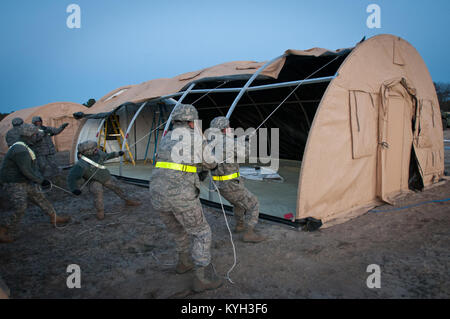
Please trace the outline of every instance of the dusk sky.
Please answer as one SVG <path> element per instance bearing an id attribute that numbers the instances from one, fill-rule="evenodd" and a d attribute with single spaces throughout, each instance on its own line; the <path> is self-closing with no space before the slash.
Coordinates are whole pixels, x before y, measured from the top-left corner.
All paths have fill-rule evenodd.
<path id="1" fill-rule="evenodd" d="M 84 103 L 90 98 L 98 99 L 117 87 L 180 74 L 235 60 L 266 61 L 281 54 L 287 49 L 307 49 L 313 47 L 334 49 L 354 46 L 364 36 L 368 37 L 385 33 L 397 35 L 407 40 L 419 51 L 430 71 L 433 80 L 439 82 L 450 82 L 450 69 L 448 60 L 450 51 L 449 28 L 450 0 L 421 1 L 405 0 L 372 1 L 356 0 L 327 0 L 317 1 L 295 0 L 258 1 L 212 0 L 167 0 L 163 1 L 141 0 L 120 1 L 116 0 L 46 0 L 42 1 L 2 0 L 0 26 L 2 47 L 0 51 L 1 77 L 0 81 L 1 95 L 0 113 L 61 101 Z M 70 29 L 65 23 L 69 15 L 65 10 L 71 3 L 79 5 L 81 12 L 81 28 Z M 377 4 L 381 9 L 381 28 L 369 29 L 365 22 L 370 14 L 365 11 L 369 4 Z"/>

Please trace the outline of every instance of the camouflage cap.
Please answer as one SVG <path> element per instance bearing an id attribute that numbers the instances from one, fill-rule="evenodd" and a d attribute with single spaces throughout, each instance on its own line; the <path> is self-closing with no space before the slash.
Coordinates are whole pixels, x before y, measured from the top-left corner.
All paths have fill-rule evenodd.
<path id="1" fill-rule="evenodd" d="M 20 128 L 20 136 L 30 137 L 39 132 L 39 129 L 35 126 L 30 124 L 24 123 Z"/>
<path id="2" fill-rule="evenodd" d="M 90 150 L 97 148 L 97 142 L 92 140 L 87 140 L 89 141 L 85 141 L 78 144 L 78 151 L 83 154 L 84 153 Z"/>
<path id="3" fill-rule="evenodd" d="M 230 123 L 228 119 L 227 118 L 223 116 L 221 116 L 214 118 L 210 123 L 210 127 L 212 128 L 216 128 L 221 130 L 226 128 L 229 127 Z"/>
<path id="4" fill-rule="evenodd" d="M 12 125 L 15 126 L 19 126 L 23 124 L 23 119 L 21 118 L 14 118 L 12 121 Z"/>
<path id="5" fill-rule="evenodd" d="M 179 104 L 175 110 L 173 110 L 172 115 L 172 120 L 175 121 L 183 121 L 188 122 L 193 121 L 198 119 L 198 113 L 196 109 L 193 105 L 187 104 Z"/>
<path id="6" fill-rule="evenodd" d="M 32 119 L 32 123 L 35 124 L 37 122 L 42 122 L 42 118 L 39 116 L 34 116 Z"/>

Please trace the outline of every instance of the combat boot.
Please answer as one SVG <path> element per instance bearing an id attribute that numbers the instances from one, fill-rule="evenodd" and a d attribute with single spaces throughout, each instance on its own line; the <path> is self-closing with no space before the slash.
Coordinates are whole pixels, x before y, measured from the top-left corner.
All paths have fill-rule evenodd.
<path id="1" fill-rule="evenodd" d="M 0 243 L 11 243 L 15 240 L 8 234 L 8 229 L 5 227 L 0 227 Z"/>
<path id="2" fill-rule="evenodd" d="M 51 214 L 50 217 L 50 223 L 55 226 L 62 224 L 64 224 L 70 221 L 70 217 L 65 217 L 59 216 L 56 214 Z"/>
<path id="3" fill-rule="evenodd" d="M 127 206 L 140 206 L 141 204 L 141 202 L 134 200 L 126 200 L 125 203 Z"/>
<path id="4" fill-rule="evenodd" d="M 243 219 L 237 219 L 236 226 L 234 232 L 237 233 L 243 233 L 241 232 L 245 231 L 245 223 Z"/>
<path id="5" fill-rule="evenodd" d="M 176 273 L 181 274 L 185 273 L 193 269 L 194 267 L 190 254 L 186 252 L 181 252 L 183 253 L 179 253 L 179 256 L 178 263 L 176 267 Z"/>
<path id="6" fill-rule="evenodd" d="M 254 243 L 258 243 L 263 241 L 266 240 L 266 237 L 259 234 L 254 231 L 254 228 L 250 227 L 248 227 L 246 232 L 243 234 L 242 239 L 243 242 Z"/>
<path id="7" fill-rule="evenodd" d="M 194 292 L 198 293 L 207 290 L 211 290 L 216 289 L 223 285 L 223 280 L 216 275 L 211 264 L 207 265 L 209 266 L 203 267 L 196 267 L 195 274 L 193 282 L 193 288 Z"/>

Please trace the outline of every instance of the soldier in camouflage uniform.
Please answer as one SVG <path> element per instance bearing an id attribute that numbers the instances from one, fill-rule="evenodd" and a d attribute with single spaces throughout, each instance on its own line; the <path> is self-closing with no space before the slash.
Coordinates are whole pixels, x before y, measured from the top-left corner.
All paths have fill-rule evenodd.
<path id="1" fill-rule="evenodd" d="M 20 118 L 14 118 L 12 121 L 12 129 L 10 129 L 7 133 L 5 137 L 8 147 L 12 146 L 15 143 L 20 140 L 20 128 L 23 123 L 23 120 Z"/>
<path id="2" fill-rule="evenodd" d="M 253 230 L 258 222 L 259 212 L 259 203 L 257 197 L 253 194 L 244 186 L 244 182 L 239 173 L 239 164 L 237 161 L 238 142 L 231 135 L 226 133 L 229 128 L 229 120 L 225 117 L 221 116 L 213 119 L 210 124 L 210 128 L 220 131 L 223 137 L 223 157 L 216 168 L 212 172 L 213 179 L 220 192 L 220 194 L 234 206 L 234 214 L 236 221 L 236 225 L 235 232 L 239 233 L 243 232 L 242 241 L 247 242 L 257 243 L 267 239 L 256 232 Z M 247 141 L 245 144 L 240 146 L 244 148 L 247 155 L 249 146 Z M 245 218 L 246 214 L 248 218 L 247 225 L 245 225 Z M 234 147 L 225 147 L 230 144 Z"/>
<path id="3" fill-rule="evenodd" d="M 59 128 L 56 128 L 47 126 L 43 126 L 42 118 L 39 116 L 34 116 L 32 119 L 32 123 L 40 129 L 44 136 L 40 142 L 33 146 L 33 150 L 36 154 L 37 158 L 38 167 L 42 175 L 46 178 L 51 178 L 60 175 L 61 172 L 57 164 L 55 156 L 56 150 L 51 137 L 59 134 L 70 124 L 66 123 L 62 124 Z"/>
<path id="4" fill-rule="evenodd" d="M 176 269 L 176 273 L 184 273 L 194 268 L 193 260 L 196 266 L 193 284 L 193 290 L 199 292 L 220 287 L 223 283 L 221 279 L 216 276 L 211 265 L 211 229 L 203 213 L 199 198 L 200 188 L 200 182 L 198 174 L 201 170 L 213 169 L 217 165 L 212 158 L 206 159 L 202 156 L 203 150 L 206 146 L 202 133 L 194 130 L 194 121 L 198 119 L 198 113 L 194 106 L 186 104 L 180 104 L 172 113 L 173 128 L 160 142 L 157 162 L 150 178 L 150 197 L 153 208 L 157 211 L 168 230 L 174 237 L 179 258 Z M 182 159 L 178 158 L 176 150 L 182 146 L 190 154 Z M 193 237 L 192 256 L 189 252 L 190 248 L 190 240 L 189 235 Z M 183 133 L 183 140 L 179 140 L 178 135 Z"/>
<path id="5" fill-rule="evenodd" d="M 80 196 L 81 192 L 79 184 L 85 180 L 89 182 L 89 191 L 94 194 L 94 202 L 97 212 L 97 218 L 100 220 L 104 219 L 103 186 L 111 190 L 119 196 L 129 206 L 139 206 L 141 203 L 132 199 L 119 187 L 117 182 L 111 175 L 108 169 L 102 164 L 107 160 L 124 155 L 123 151 L 118 152 L 106 153 L 97 148 L 97 142 L 93 141 L 86 141 L 78 144 L 78 150 L 80 159 L 71 169 L 67 178 L 68 185 L 73 194 Z"/>
<path id="6" fill-rule="evenodd" d="M 53 225 L 65 223 L 69 221 L 69 217 L 58 217 L 52 205 L 45 197 L 41 191 L 39 191 L 34 183 L 40 184 L 44 188 L 49 188 L 51 185 L 49 181 L 43 178 L 37 169 L 36 164 L 36 156 L 30 147 L 42 137 L 36 127 L 30 124 L 23 124 L 21 128 L 20 140 L 10 147 L 2 163 L 0 170 L 0 181 L 3 183 L 15 210 L 12 220 L 5 226 L 0 226 L 0 243 L 11 242 L 17 226 L 26 211 L 28 199 L 41 208 L 41 209 L 50 216 L 50 220 Z"/>

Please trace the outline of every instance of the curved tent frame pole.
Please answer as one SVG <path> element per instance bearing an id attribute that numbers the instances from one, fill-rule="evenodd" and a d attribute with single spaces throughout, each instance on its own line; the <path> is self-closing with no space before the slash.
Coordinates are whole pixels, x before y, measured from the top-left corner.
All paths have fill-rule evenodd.
<path id="1" fill-rule="evenodd" d="M 163 134 L 162 136 L 164 137 L 166 135 L 171 122 L 172 116 L 173 111 L 178 107 L 187 95 L 193 88 L 195 85 L 195 83 L 192 83 L 189 87 L 183 94 L 180 99 L 175 103 L 177 104 L 173 107 L 172 111 L 169 116 L 166 124 L 164 128 Z"/>
<path id="2" fill-rule="evenodd" d="M 247 89 L 260 73 L 266 68 L 278 60 L 287 56 L 287 54 L 283 54 L 283 55 L 277 57 L 269 61 L 259 68 L 247 82 L 244 86 L 240 91 L 238 95 L 233 102 L 233 103 L 228 111 L 226 118 L 229 119 L 235 108 L 240 99 Z"/>
<path id="3" fill-rule="evenodd" d="M 137 117 L 146 105 L 148 101 L 147 101 L 142 104 L 134 115 L 130 123 L 127 128 L 122 144 L 121 149 L 121 151 L 124 151 L 126 143 L 127 143 L 128 136 L 131 129 L 132 128 Z M 119 175 L 122 176 L 123 157 L 121 155 L 120 160 Z"/>
<path id="4" fill-rule="evenodd" d="M 99 126 L 98 126 L 96 134 L 96 138 L 98 138 L 101 130 L 105 122 L 106 118 L 103 118 L 100 122 Z"/>

